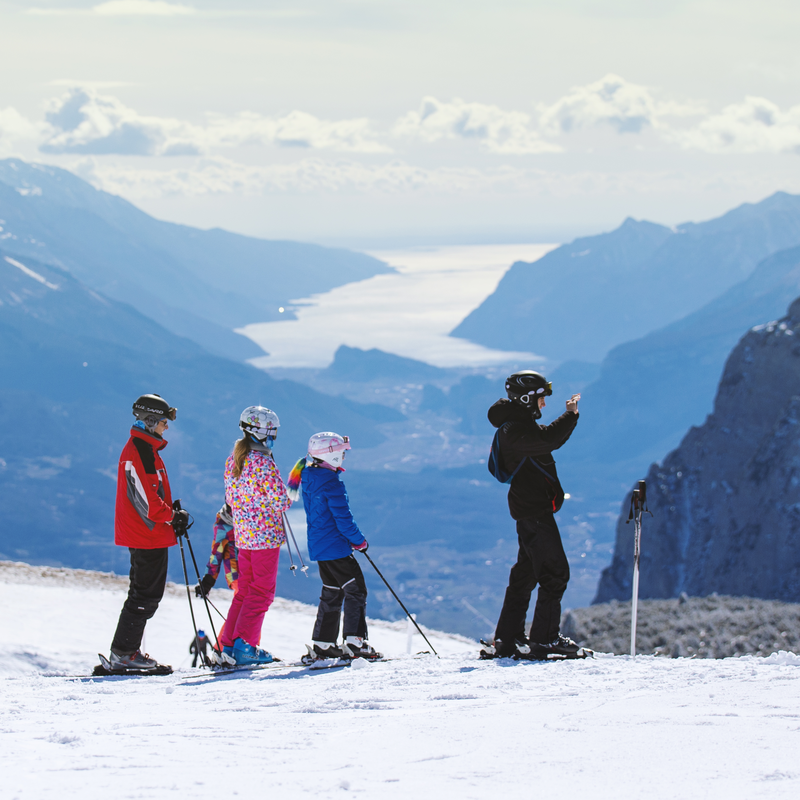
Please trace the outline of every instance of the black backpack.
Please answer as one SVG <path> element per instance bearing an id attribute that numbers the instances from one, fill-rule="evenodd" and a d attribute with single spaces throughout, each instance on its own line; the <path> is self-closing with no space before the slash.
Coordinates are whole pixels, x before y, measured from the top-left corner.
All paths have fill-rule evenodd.
<path id="1" fill-rule="evenodd" d="M 528 461 L 534 465 L 544 476 L 553 493 L 552 501 L 554 513 L 560 509 L 564 498 L 562 489 L 553 478 L 534 458 L 529 456 L 522 459 L 513 472 L 509 472 L 501 466 L 502 461 L 500 453 L 499 440 L 499 428 L 495 433 L 487 465 L 489 471 L 500 483 L 510 484 L 523 465 Z"/>

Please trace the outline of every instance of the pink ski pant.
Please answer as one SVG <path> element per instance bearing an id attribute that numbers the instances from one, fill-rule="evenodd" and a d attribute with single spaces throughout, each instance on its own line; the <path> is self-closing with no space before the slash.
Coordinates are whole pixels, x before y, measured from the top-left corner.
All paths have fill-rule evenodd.
<path id="1" fill-rule="evenodd" d="M 238 565 L 239 569 L 238 588 L 230 607 L 220 638 L 222 646 L 232 646 L 237 638 L 241 638 L 247 643 L 254 646 L 259 645 L 264 616 L 274 600 L 275 594 L 280 548 L 257 550 L 247 550 L 239 548 L 238 553 Z"/>

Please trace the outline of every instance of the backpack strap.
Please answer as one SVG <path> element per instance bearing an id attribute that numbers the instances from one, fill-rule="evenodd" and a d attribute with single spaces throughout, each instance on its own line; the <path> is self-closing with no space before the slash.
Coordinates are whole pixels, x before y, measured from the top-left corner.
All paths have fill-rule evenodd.
<path id="1" fill-rule="evenodd" d="M 544 474 L 546 479 L 548 483 L 553 484 L 553 476 L 548 472 L 532 457 L 528 455 L 527 459 L 528 458 L 532 464 L 536 467 Z"/>

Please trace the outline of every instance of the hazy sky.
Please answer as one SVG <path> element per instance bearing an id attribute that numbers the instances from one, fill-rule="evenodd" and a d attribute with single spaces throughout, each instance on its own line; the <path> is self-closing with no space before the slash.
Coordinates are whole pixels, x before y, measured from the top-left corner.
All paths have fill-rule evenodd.
<path id="1" fill-rule="evenodd" d="M 380 246 L 416 242 L 549 241 L 617 225 L 627 215 L 668 223 L 711 217 L 741 202 L 756 201 L 777 190 L 800 191 L 800 4 L 784 0 L 558 0 L 401 0 L 296 0 L 288 2 L 241 0 L 114 0 L 98 3 L 64 0 L 23 3 L 0 0 L 0 154 L 61 165 L 161 217 L 206 227 L 216 225 L 261 236 Z"/>

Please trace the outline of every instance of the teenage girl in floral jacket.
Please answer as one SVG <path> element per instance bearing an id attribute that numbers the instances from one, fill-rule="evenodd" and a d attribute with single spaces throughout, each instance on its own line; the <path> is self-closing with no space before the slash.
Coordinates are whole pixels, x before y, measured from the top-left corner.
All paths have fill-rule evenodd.
<path id="1" fill-rule="evenodd" d="M 262 406 L 250 406 L 241 414 L 240 425 L 245 435 L 235 443 L 233 453 L 227 459 L 224 478 L 226 501 L 232 510 L 239 567 L 238 591 L 233 599 L 220 640 L 225 655 L 239 664 L 268 663 L 274 660 L 271 654 L 258 647 L 264 616 L 274 600 L 280 548 L 286 539 L 283 523 L 283 513 L 292 505 L 271 452 L 279 425 L 277 414 Z"/>

